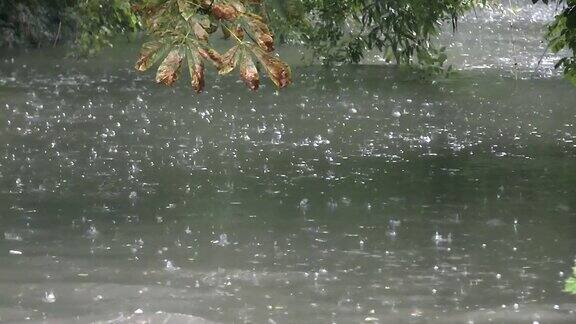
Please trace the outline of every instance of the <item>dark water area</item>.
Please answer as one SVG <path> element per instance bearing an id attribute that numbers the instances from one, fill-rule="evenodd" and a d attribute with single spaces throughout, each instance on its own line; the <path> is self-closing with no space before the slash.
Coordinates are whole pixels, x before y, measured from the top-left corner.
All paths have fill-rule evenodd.
<path id="1" fill-rule="evenodd" d="M 544 75 L 531 74 L 529 65 L 519 74 L 506 74 L 498 67 L 475 69 L 468 66 L 451 78 L 423 82 L 409 72 L 378 65 L 343 66 L 332 69 L 295 65 L 295 85 L 278 93 L 268 84 L 255 94 L 233 79 L 209 75 L 209 89 L 202 95 L 193 94 L 185 80 L 172 89 L 154 85 L 151 75 L 132 72 L 134 47 L 111 50 L 88 62 L 63 59 L 63 50 L 1 53 L 0 62 L 0 322 L 13 323 L 455 323 L 576 323 L 576 297 L 562 292 L 576 255 L 576 90 L 544 67 Z"/>

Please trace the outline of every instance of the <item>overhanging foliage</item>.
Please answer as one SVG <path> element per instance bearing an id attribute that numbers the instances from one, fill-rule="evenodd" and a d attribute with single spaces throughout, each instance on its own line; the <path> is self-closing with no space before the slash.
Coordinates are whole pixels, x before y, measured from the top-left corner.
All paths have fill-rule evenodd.
<path id="1" fill-rule="evenodd" d="M 456 29 L 460 17 L 471 9 L 490 0 L 79 0 L 5 0 L 0 3 L 0 44 L 17 45 L 28 41 L 38 46 L 45 46 L 67 37 L 75 39 L 77 53 L 92 54 L 102 47 L 111 44 L 110 39 L 114 35 L 143 29 L 148 35 L 137 66 L 138 70 L 145 70 L 155 63 L 160 63 L 157 81 L 170 85 L 179 78 L 181 67 L 188 65 L 194 89 L 201 90 L 204 84 L 204 62 L 212 62 L 222 75 L 239 67 L 241 76 L 250 89 L 257 89 L 260 81 L 257 61 L 280 89 L 290 83 L 290 68 L 273 54 L 274 40 L 306 45 L 322 63 L 360 62 L 368 50 L 380 50 L 388 62 L 413 66 L 432 73 L 442 72 L 447 58 L 444 47 L 436 47 L 432 40 L 438 33 L 442 24 L 449 23 Z M 546 37 L 552 52 L 568 51 L 572 53 L 558 61 L 556 68 L 562 68 L 567 78 L 576 84 L 576 0 L 559 0 L 556 4 L 562 9 L 550 25 Z M 221 33 L 233 43 L 228 53 L 220 54 L 211 47 L 211 38 Z M 535 3 L 541 1 L 548 4 L 549 0 L 531 0 Z"/>
<path id="2" fill-rule="evenodd" d="M 254 62 L 258 61 L 278 88 L 283 88 L 291 83 L 291 72 L 289 66 L 272 54 L 274 47 L 273 35 L 263 17 L 255 13 L 258 11 L 262 12 L 262 3 L 258 0 L 235 1 L 231 0 L 179 0 L 157 1 L 143 1 L 132 8 L 140 15 L 150 38 L 143 46 L 135 69 L 145 71 L 157 62 L 161 62 L 156 77 L 156 82 L 170 86 L 179 78 L 181 68 L 185 61 L 188 65 L 192 86 L 198 92 L 202 91 L 204 84 L 204 68 L 206 60 L 215 65 L 220 74 L 227 74 L 239 67 L 241 78 L 252 91 L 258 89 L 260 81 L 259 73 Z M 223 37 L 233 42 L 233 46 L 222 55 L 211 46 L 210 39 L 220 30 Z"/>

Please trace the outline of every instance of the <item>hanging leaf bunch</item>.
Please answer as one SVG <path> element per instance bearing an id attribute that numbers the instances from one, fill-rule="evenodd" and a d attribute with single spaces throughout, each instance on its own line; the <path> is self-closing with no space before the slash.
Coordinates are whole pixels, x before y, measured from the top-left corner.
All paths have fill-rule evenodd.
<path id="1" fill-rule="evenodd" d="M 216 67 L 220 75 L 228 74 L 238 68 L 240 77 L 250 90 L 257 90 L 260 85 L 260 74 L 257 65 L 258 63 L 278 88 L 283 88 L 291 84 L 291 70 L 287 64 L 274 55 L 274 37 L 264 18 L 254 12 L 262 12 L 262 0 L 145 0 L 132 7 L 142 18 L 142 22 L 149 35 L 149 40 L 143 44 L 135 68 L 140 71 L 145 71 L 159 63 L 155 82 L 170 86 L 180 78 L 183 67 L 187 65 L 193 89 L 199 93 L 203 90 L 205 83 L 205 64 L 209 63 Z M 212 47 L 210 40 L 220 30 L 222 37 L 234 43 L 226 52 L 220 53 Z"/>

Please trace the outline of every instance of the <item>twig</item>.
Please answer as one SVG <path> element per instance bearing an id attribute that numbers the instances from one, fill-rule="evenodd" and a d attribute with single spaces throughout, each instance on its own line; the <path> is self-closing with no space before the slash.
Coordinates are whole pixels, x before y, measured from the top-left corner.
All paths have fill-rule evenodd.
<path id="1" fill-rule="evenodd" d="M 542 53 L 539 59 L 536 67 L 534 73 L 537 73 L 545 56 L 548 54 L 548 51 L 550 47 L 550 44 L 548 44 Z"/>
<path id="2" fill-rule="evenodd" d="M 60 36 L 61 31 L 62 21 L 60 20 L 56 36 L 53 43 L 53 47 L 55 47 L 56 46 Z"/>

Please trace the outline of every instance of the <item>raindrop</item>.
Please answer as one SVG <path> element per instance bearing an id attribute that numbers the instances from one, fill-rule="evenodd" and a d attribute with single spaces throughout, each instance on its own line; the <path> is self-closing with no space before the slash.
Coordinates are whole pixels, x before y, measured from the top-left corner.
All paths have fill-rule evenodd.
<path id="1" fill-rule="evenodd" d="M 165 270 L 170 271 L 175 271 L 180 269 L 180 268 L 174 265 L 172 261 L 168 260 L 164 260 L 165 264 Z"/>
<path id="2" fill-rule="evenodd" d="M 331 198 L 330 198 L 327 204 L 329 211 L 333 213 L 337 209 L 338 205 L 338 203 L 334 200 Z"/>
<path id="3" fill-rule="evenodd" d="M 433 241 L 437 244 L 444 243 L 451 243 L 452 241 L 452 234 L 450 233 L 445 237 L 440 234 L 437 231 L 433 237 Z"/>
<path id="4" fill-rule="evenodd" d="M 99 231 L 96 229 L 95 225 L 91 224 L 86 232 L 86 237 L 90 238 L 94 238 L 98 236 L 99 235 Z"/>
<path id="5" fill-rule="evenodd" d="M 349 206 L 351 203 L 351 199 L 347 197 L 342 197 L 341 202 L 342 200 L 342 202 L 345 206 Z"/>
<path id="6" fill-rule="evenodd" d="M 56 301 L 56 297 L 53 291 L 48 291 L 50 292 L 45 292 L 45 295 L 42 300 L 46 303 L 54 303 Z"/>
<path id="7" fill-rule="evenodd" d="M 306 198 L 305 198 L 301 200 L 298 206 L 298 207 L 304 215 L 309 209 L 309 200 Z"/>
<path id="8" fill-rule="evenodd" d="M 136 196 L 138 196 L 136 192 L 134 191 L 132 191 L 129 195 L 129 197 L 128 197 L 132 205 L 134 205 L 138 197 Z"/>
<path id="9" fill-rule="evenodd" d="M 229 245 L 230 244 L 228 240 L 227 234 L 225 233 L 223 233 L 219 235 L 219 239 L 215 241 L 213 241 L 213 243 L 219 246 L 224 247 Z"/>
<path id="10" fill-rule="evenodd" d="M 8 241 L 22 241 L 22 238 L 18 233 L 6 232 L 4 234 L 4 239 Z"/>

